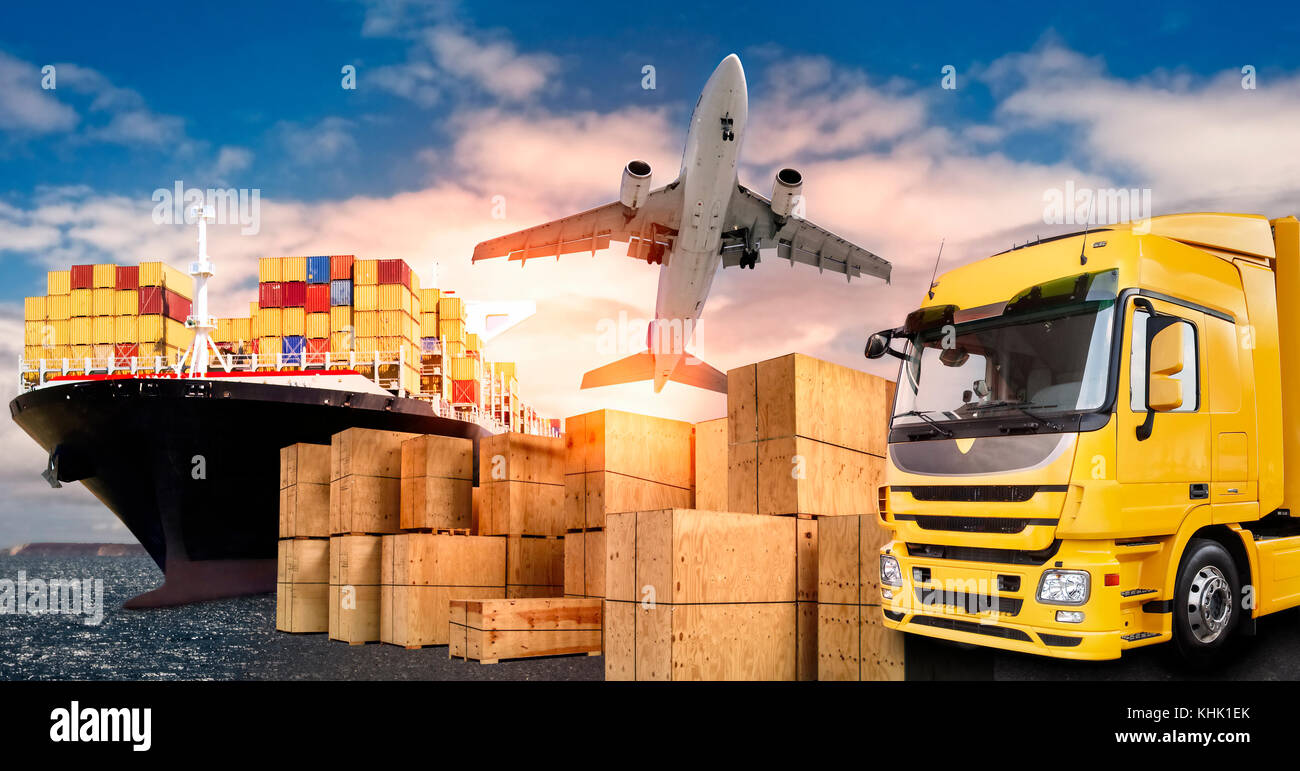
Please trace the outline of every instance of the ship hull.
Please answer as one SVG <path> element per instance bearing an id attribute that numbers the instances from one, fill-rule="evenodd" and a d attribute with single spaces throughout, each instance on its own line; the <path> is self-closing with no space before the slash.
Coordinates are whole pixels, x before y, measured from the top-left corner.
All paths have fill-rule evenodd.
<path id="1" fill-rule="evenodd" d="M 22 393 L 9 404 L 14 421 L 57 461 L 60 482 L 81 482 L 122 521 L 165 573 L 164 585 L 127 603 L 128 607 L 163 606 L 269 591 L 275 589 L 278 524 L 279 450 L 297 442 L 328 444 L 333 433 L 354 427 L 456 436 L 477 440 L 488 432 L 476 423 L 439 417 L 425 401 L 321 388 L 210 380 L 135 378 L 63 383 Z"/>

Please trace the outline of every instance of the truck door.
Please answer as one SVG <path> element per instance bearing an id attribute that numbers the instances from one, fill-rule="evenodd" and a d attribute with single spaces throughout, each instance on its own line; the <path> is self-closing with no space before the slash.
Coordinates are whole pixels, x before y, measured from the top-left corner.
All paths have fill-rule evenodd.
<path id="1" fill-rule="evenodd" d="M 1146 329 L 1149 313 L 1129 300 L 1127 304 L 1116 411 L 1117 423 L 1116 479 L 1127 486 L 1122 496 L 1128 525 L 1139 521 L 1153 532 L 1173 532 L 1190 508 L 1208 503 L 1212 478 L 1211 424 L 1206 385 L 1208 381 L 1203 313 L 1156 299 L 1149 300 L 1157 313 L 1173 316 L 1192 333 L 1185 336 L 1183 370 L 1173 377 L 1183 382 L 1183 405 L 1172 411 L 1154 414 L 1149 438 L 1138 439 L 1138 429 L 1146 420 Z"/>

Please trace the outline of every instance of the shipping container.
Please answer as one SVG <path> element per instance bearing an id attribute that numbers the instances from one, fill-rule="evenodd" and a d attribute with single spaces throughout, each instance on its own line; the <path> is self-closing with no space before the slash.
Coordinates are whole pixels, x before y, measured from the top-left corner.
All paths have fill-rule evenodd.
<path id="1" fill-rule="evenodd" d="M 212 340 L 219 343 L 228 342 L 232 339 L 232 325 L 233 319 L 227 318 L 216 318 L 216 328 L 212 333 Z"/>
<path id="2" fill-rule="evenodd" d="M 70 320 L 69 329 L 69 343 L 75 346 L 90 345 L 93 341 L 93 333 L 91 317 L 77 317 Z"/>
<path id="3" fill-rule="evenodd" d="M 420 337 L 435 338 L 439 336 L 438 319 L 437 313 L 422 313 L 420 316 Z"/>
<path id="4" fill-rule="evenodd" d="M 286 335 L 282 337 L 282 353 L 287 354 L 301 354 L 305 352 L 306 346 L 306 337 L 299 335 Z"/>
<path id="5" fill-rule="evenodd" d="M 110 317 L 115 315 L 116 305 L 115 290 L 111 288 L 96 288 L 92 290 L 92 313 L 96 316 L 106 316 Z"/>
<path id="6" fill-rule="evenodd" d="M 378 283 L 382 285 L 402 285 L 409 290 L 411 282 L 411 269 L 403 260 L 397 259 L 378 260 Z"/>
<path id="7" fill-rule="evenodd" d="M 409 318 L 402 310 L 384 310 L 379 312 L 379 336 L 411 338 L 411 335 L 406 334 L 410 327 L 408 322 Z"/>
<path id="8" fill-rule="evenodd" d="M 373 353 L 378 350 L 379 337 L 361 337 L 359 336 L 354 338 L 354 350 L 359 354 L 366 354 Z"/>
<path id="9" fill-rule="evenodd" d="M 306 303 L 306 283 L 302 281 L 286 281 L 282 283 L 282 303 L 283 307 L 304 307 Z M 286 258 L 286 266 L 288 263 L 289 258 Z"/>
<path id="10" fill-rule="evenodd" d="M 351 306 L 353 302 L 353 287 L 351 279 L 339 279 L 330 281 L 330 302 L 331 306 Z"/>
<path id="11" fill-rule="evenodd" d="M 355 329 L 355 334 L 359 337 L 363 338 L 378 337 L 380 328 L 379 321 L 379 313 L 376 311 L 362 311 L 358 310 L 353 313 L 353 322 Z"/>
<path id="12" fill-rule="evenodd" d="M 93 284 L 94 288 L 107 288 L 111 289 L 116 288 L 116 282 L 117 266 L 112 264 L 97 264 L 93 266 Z"/>
<path id="13" fill-rule="evenodd" d="M 142 262 L 139 267 L 139 287 L 150 286 L 159 286 L 167 288 L 186 299 L 192 299 L 193 279 L 187 274 L 161 262 Z"/>
<path id="14" fill-rule="evenodd" d="M 330 258 L 327 256 L 311 256 L 306 258 L 306 282 L 310 284 L 329 284 L 331 273 Z"/>
<path id="15" fill-rule="evenodd" d="M 329 351 L 329 345 L 330 341 L 327 339 L 309 338 L 306 343 L 306 366 L 323 366 L 326 362 L 326 355 Z"/>
<path id="16" fill-rule="evenodd" d="M 353 309 L 349 306 L 335 306 L 330 308 L 330 329 L 331 333 L 340 332 L 351 332 L 353 325 Z"/>
<path id="17" fill-rule="evenodd" d="M 464 405 L 477 405 L 479 402 L 479 388 L 480 384 L 478 380 L 451 380 L 451 396 L 450 400 L 453 404 Z"/>
<path id="18" fill-rule="evenodd" d="M 280 280 L 282 283 L 297 282 L 306 283 L 306 258 L 301 256 L 295 257 L 291 256 L 282 258 L 281 265 L 281 276 Z"/>
<path id="19" fill-rule="evenodd" d="M 139 343 L 119 343 L 114 345 L 114 366 L 120 368 L 130 366 L 130 360 L 139 356 Z"/>
<path id="20" fill-rule="evenodd" d="M 454 380 L 482 380 L 482 363 L 479 359 L 468 357 L 449 358 L 447 368 L 448 376 Z"/>
<path id="21" fill-rule="evenodd" d="M 378 285 L 378 260 L 355 260 L 353 267 L 353 280 L 355 286 L 370 285 Z"/>
<path id="22" fill-rule="evenodd" d="M 258 313 L 254 326 L 253 337 L 261 338 L 266 337 L 279 337 L 282 333 L 282 320 L 283 308 L 265 308 Z"/>
<path id="23" fill-rule="evenodd" d="M 138 290 L 134 289 L 118 289 L 114 291 L 114 315 L 122 316 L 127 315 L 137 315 L 139 311 L 139 303 Z"/>
<path id="24" fill-rule="evenodd" d="M 264 257 L 259 259 L 258 268 L 259 283 L 279 283 L 283 280 L 281 272 L 281 258 L 277 257 Z"/>
<path id="25" fill-rule="evenodd" d="M 139 286 L 139 265 L 134 266 L 116 266 L 115 273 L 115 288 L 119 290 L 136 290 Z"/>
<path id="26" fill-rule="evenodd" d="M 418 320 L 421 315 L 422 305 L 418 293 L 410 292 L 407 296 L 407 306 L 406 311 L 413 319 Z"/>
<path id="27" fill-rule="evenodd" d="M 61 271 L 51 271 L 47 272 L 47 295 L 68 295 L 71 289 L 70 278 L 70 270 L 63 270 Z"/>
<path id="28" fill-rule="evenodd" d="M 42 296 L 35 297 L 26 297 L 24 300 L 24 321 L 42 321 L 48 318 L 47 302 L 47 298 Z"/>
<path id="29" fill-rule="evenodd" d="M 353 255 L 335 255 L 330 257 L 330 274 L 331 280 L 343 280 L 352 281 L 353 264 L 355 259 Z"/>
<path id="30" fill-rule="evenodd" d="M 179 322 L 183 322 L 190 316 L 192 308 L 192 301 L 169 288 L 163 288 L 164 308 L 164 315 Z"/>
<path id="31" fill-rule="evenodd" d="M 261 309 L 283 307 L 283 291 L 281 282 L 266 282 L 259 284 L 259 295 L 258 304 Z"/>
<path id="32" fill-rule="evenodd" d="M 377 285 L 361 285 L 359 284 L 354 286 L 353 295 L 353 306 L 356 311 L 377 311 L 379 308 L 378 300 L 379 288 Z"/>
<path id="33" fill-rule="evenodd" d="M 115 329 L 113 316 L 95 316 L 92 321 L 92 344 L 113 344 Z"/>
<path id="34" fill-rule="evenodd" d="M 455 340 L 456 341 L 444 339 L 444 356 L 465 356 L 465 349 L 463 341 Z"/>
<path id="35" fill-rule="evenodd" d="M 236 343 L 249 340 L 253 337 L 251 330 L 251 319 L 247 318 L 236 318 L 231 320 L 231 341 Z"/>
<path id="36" fill-rule="evenodd" d="M 138 301 L 138 315 L 161 315 L 164 311 L 163 288 L 156 286 L 143 286 L 137 291 Z M 74 306 L 76 304 L 74 295 Z"/>
<path id="37" fill-rule="evenodd" d="M 476 334 L 470 333 L 466 335 L 466 347 L 467 351 L 478 352 L 482 352 L 482 342 L 480 336 Z"/>
<path id="38" fill-rule="evenodd" d="M 465 343 L 465 326 L 464 321 L 457 319 L 450 319 L 442 318 L 440 314 L 439 329 L 439 336 L 450 342 L 455 342 L 462 345 Z"/>
<path id="39" fill-rule="evenodd" d="M 44 344 L 46 333 L 48 326 L 46 321 L 42 320 L 30 320 L 24 322 L 24 346 L 40 346 Z"/>
<path id="40" fill-rule="evenodd" d="M 308 313 L 306 316 L 306 337 L 313 339 L 328 338 L 330 331 L 330 313 Z"/>
<path id="41" fill-rule="evenodd" d="M 134 344 L 139 342 L 138 329 L 138 316 L 132 315 L 127 316 L 118 316 L 113 318 L 114 332 L 112 342 L 116 344 Z"/>
<path id="42" fill-rule="evenodd" d="M 53 295 L 45 298 L 46 312 L 47 318 L 51 320 L 68 320 L 71 316 L 71 299 L 69 295 L 66 294 L 62 295 Z"/>
<path id="43" fill-rule="evenodd" d="M 306 337 L 306 315 L 303 307 L 287 307 L 282 310 L 280 334 L 287 337 L 291 336 Z"/>
<path id="44" fill-rule="evenodd" d="M 92 289 L 94 285 L 94 265 L 74 265 L 71 269 L 71 288 L 75 290 L 78 289 Z"/>
<path id="45" fill-rule="evenodd" d="M 278 353 L 282 353 L 282 339 L 278 336 L 264 336 L 258 339 L 258 352 L 268 356 L 273 356 Z"/>
<path id="46" fill-rule="evenodd" d="M 494 366 L 497 373 L 507 380 L 515 379 L 517 376 L 516 363 L 512 362 L 496 362 Z"/>
<path id="47" fill-rule="evenodd" d="M 448 297 L 444 296 L 439 299 L 438 304 L 438 312 L 440 317 L 440 321 L 449 320 L 461 320 L 464 318 L 463 309 L 463 300 L 459 297 Z"/>
<path id="48" fill-rule="evenodd" d="M 431 312 L 436 313 L 440 297 L 440 290 L 436 288 L 430 288 L 426 289 L 422 289 L 419 293 L 422 306 L 425 312 Z"/>
<path id="49" fill-rule="evenodd" d="M 420 338 L 420 347 L 422 355 L 427 356 L 435 356 L 441 354 L 441 339 L 435 336 L 426 336 Z"/>
<path id="50" fill-rule="evenodd" d="M 69 295 L 71 305 L 69 314 L 73 317 L 87 317 L 93 315 L 93 290 L 88 288 L 82 289 L 72 289 Z"/>
<path id="51" fill-rule="evenodd" d="M 307 313 L 328 313 L 331 305 L 330 296 L 331 287 L 329 282 L 323 283 L 308 283 L 306 289 L 306 300 L 305 305 Z"/>
<path id="52" fill-rule="evenodd" d="M 378 310 L 385 311 L 394 311 L 409 312 L 411 292 L 406 287 L 400 284 L 380 284 L 378 288 Z"/>
<path id="53" fill-rule="evenodd" d="M 330 338 L 330 349 L 334 352 L 346 352 L 353 349 L 354 336 L 350 331 L 336 331 L 331 333 Z"/>

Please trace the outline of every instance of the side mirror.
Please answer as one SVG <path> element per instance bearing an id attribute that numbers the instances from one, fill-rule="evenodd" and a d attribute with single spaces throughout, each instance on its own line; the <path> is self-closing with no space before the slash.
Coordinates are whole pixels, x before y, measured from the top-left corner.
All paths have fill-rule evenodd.
<path id="1" fill-rule="evenodd" d="M 1151 340 L 1147 357 L 1148 365 L 1148 387 L 1147 404 L 1149 411 L 1166 412 L 1181 408 L 1184 400 L 1182 382 L 1171 377 L 1183 371 L 1185 364 L 1183 355 L 1187 331 L 1186 324 L 1174 323 L 1156 332 Z"/>
<path id="2" fill-rule="evenodd" d="M 886 332 L 877 332 L 869 337 L 865 350 L 865 357 L 872 360 L 880 358 L 890 352 L 891 335 Z"/>

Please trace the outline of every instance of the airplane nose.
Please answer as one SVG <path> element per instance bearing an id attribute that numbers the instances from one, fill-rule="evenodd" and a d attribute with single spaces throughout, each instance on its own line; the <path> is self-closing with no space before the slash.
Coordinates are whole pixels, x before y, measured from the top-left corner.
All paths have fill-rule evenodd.
<path id="1" fill-rule="evenodd" d="M 744 74 L 740 60 L 737 54 L 732 53 L 723 59 L 716 69 L 717 74 L 726 74 L 732 77 L 738 77 L 743 78 Z"/>

